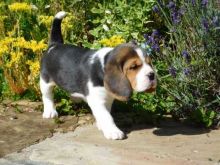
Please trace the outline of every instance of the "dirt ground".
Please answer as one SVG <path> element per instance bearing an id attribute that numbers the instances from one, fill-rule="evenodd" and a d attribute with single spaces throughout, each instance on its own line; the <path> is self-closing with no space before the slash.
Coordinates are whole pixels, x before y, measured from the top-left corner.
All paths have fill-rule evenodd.
<path id="1" fill-rule="evenodd" d="M 132 124 L 132 120 L 129 120 L 129 114 L 123 114 L 117 118 L 126 122 L 126 124 L 119 124 L 125 126 L 121 129 L 128 134 L 128 138 L 117 143 L 123 144 L 127 143 L 134 144 L 139 136 L 140 144 L 139 149 L 144 144 L 145 149 L 149 149 L 148 154 L 152 152 L 158 154 L 152 154 L 152 157 L 148 159 L 154 162 L 168 162 L 164 164 L 181 164 L 185 162 L 193 164 L 195 160 L 199 165 L 202 161 L 206 164 L 220 164 L 220 130 L 212 130 L 190 127 L 174 121 L 167 119 L 161 122 L 161 127 L 158 127 L 146 125 L 136 125 Z M 82 115 L 78 117 L 74 116 L 66 116 L 60 117 L 60 123 L 56 123 L 53 119 L 42 119 L 42 113 L 35 110 L 42 106 L 41 103 L 24 101 L 20 101 L 18 102 L 7 102 L 0 105 L 0 157 L 3 157 L 8 154 L 18 151 L 18 152 L 30 145 L 37 143 L 49 137 L 53 136 L 53 132 L 70 132 L 74 131 L 76 127 L 93 123 L 94 120 L 91 114 Z M 82 135 L 77 135 L 75 140 L 93 144 L 92 138 L 96 141 L 102 141 L 98 138 L 101 138 L 103 142 L 103 146 L 108 146 L 107 144 L 116 143 L 103 139 L 102 135 L 96 129 L 88 127 L 90 128 L 83 132 Z M 121 150 L 122 154 L 129 155 L 130 153 L 125 154 L 125 150 Z M 144 130 L 137 133 L 134 133 L 138 130 Z M 134 138 L 132 140 L 133 133 L 135 134 Z M 144 135 L 146 135 L 146 145 Z M 89 138 L 80 138 L 82 137 L 91 137 Z M 128 141 L 132 141 L 132 143 Z"/>
<path id="2" fill-rule="evenodd" d="M 59 122 L 57 122 L 53 119 L 42 119 L 42 113 L 38 110 L 42 106 L 42 102 L 31 102 L 24 100 L 15 102 L 5 101 L 0 105 L 0 158 L 10 153 L 18 151 L 26 147 L 39 142 L 43 140 L 48 137 L 52 136 L 54 132 L 63 132 L 72 131 L 78 126 L 93 122 L 93 118 L 91 114 L 83 115 L 79 117 L 73 116 L 64 116 L 60 117 Z"/>

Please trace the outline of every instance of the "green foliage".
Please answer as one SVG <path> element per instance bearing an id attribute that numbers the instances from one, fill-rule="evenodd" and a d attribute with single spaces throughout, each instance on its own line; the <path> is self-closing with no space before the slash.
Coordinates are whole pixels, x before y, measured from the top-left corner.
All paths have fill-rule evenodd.
<path id="1" fill-rule="evenodd" d="M 155 94 L 151 94 L 135 93 L 132 98 L 130 102 L 134 109 L 142 110 L 146 110 L 151 111 L 151 112 L 159 115 L 164 115 L 162 114 L 169 113 L 171 108 L 173 110 L 175 103 L 172 97 L 164 97 L 162 92 L 160 87 L 158 87 L 156 92 Z"/>
<path id="2" fill-rule="evenodd" d="M 75 115 L 84 114 L 89 112 L 89 108 L 87 104 L 83 102 L 75 103 L 77 102 L 72 101 L 68 94 L 63 90 L 57 87 L 55 87 L 54 92 L 54 98 L 57 103 L 56 109 L 60 115 Z"/>
<path id="3" fill-rule="evenodd" d="M 209 110 L 209 111 L 203 108 L 199 108 L 201 109 L 195 109 L 197 110 L 193 111 L 189 117 L 190 121 L 195 121 L 196 123 L 197 124 L 201 126 L 202 125 L 207 126 L 205 127 L 209 127 L 213 125 L 213 122 L 216 117 L 216 112 L 211 110 Z"/>
<path id="4" fill-rule="evenodd" d="M 164 18 L 166 27 L 168 28 L 167 36 L 156 36 L 155 33 L 147 38 L 147 44 L 150 44 L 155 51 L 154 55 L 160 63 L 163 63 L 162 68 L 158 68 L 158 72 L 160 75 L 159 79 L 161 88 L 166 91 L 167 95 L 171 96 L 175 102 L 175 106 L 172 110 L 172 114 L 179 118 L 183 118 L 190 119 L 195 122 L 209 127 L 213 125 L 213 122 L 219 113 L 220 101 L 219 97 L 220 95 L 219 91 L 220 73 L 218 72 L 220 69 L 220 60 L 219 56 L 220 52 L 220 26 L 219 22 L 220 14 L 218 6 L 215 3 L 215 1 L 208 1 L 207 4 L 203 4 L 203 1 L 197 0 L 194 5 L 190 0 L 189 2 L 181 1 L 174 1 L 167 3 L 163 1 L 158 2 L 157 6 L 160 10 L 156 12 L 160 17 Z M 156 49 L 158 45 L 156 44 L 160 44 L 160 50 Z"/>
<path id="5" fill-rule="evenodd" d="M 57 107 L 57 110 L 59 114 L 70 115 L 76 115 L 76 113 L 72 108 L 72 104 L 71 106 L 72 102 L 69 100 L 65 99 L 61 99 L 61 103 L 60 101 Z"/>
<path id="6" fill-rule="evenodd" d="M 155 2 L 154 0 L 144 1 L 146 0 L 123 1 L 115 0 L 112 2 L 98 3 L 97 6 L 93 7 L 92 8 L 90 12 L 91 16 L 88 20 L 93 26 L 92 30 L 90 30 L 90 32 L 95 38 L 96 39 L 104 38 L 108 38 L 114 35 L 119 35 L 123 36 L 126 40 L 135 39 L 140 40 L 142 37 L 143 39 L 142 34 L 149 31 L 148 24 L 148 23 L 152 22 L 150 19 L 151 14 L 150 16 L 151 9 Z"/>
<path id="7" fill-rule="evenodd" d="M 89 112 L 89 108 L 88 105 L 87 105 L 83 102 L 79 103 L 75 103 L 73 102 L 69 99 L 61 99 L 58 103 L 56 107 L 57 110 L 60 115 L 76 115 L 76 116 L 80 114 L 85 114 Z"/>

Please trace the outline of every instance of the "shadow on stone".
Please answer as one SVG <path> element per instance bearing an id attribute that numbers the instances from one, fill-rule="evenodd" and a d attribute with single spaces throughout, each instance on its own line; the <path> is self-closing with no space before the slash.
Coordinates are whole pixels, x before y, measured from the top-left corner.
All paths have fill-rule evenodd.
<path id="1" fill-rule="evenodd" d="M 163 115 L 153 113 L 148 111 L 138 110 L 134 110 L 128 107 L 127 105 L 118 103 L 117 102 L 113 104 L 112 112 L 116 125 L 126 133 L 128 134 L 133 131 L 147 129 L 155 128 L 153 132 L 152 133 L 158 136 L 171 136 L 180 134 L 183 135 L 196 135 L 209 133 L 212 130 L 205 128 L 199 128 L 192 125 L 187 125 L 187 124 L 180 121 L 178 121 L 174 120 L 171 116 L 167 115 Z"/>

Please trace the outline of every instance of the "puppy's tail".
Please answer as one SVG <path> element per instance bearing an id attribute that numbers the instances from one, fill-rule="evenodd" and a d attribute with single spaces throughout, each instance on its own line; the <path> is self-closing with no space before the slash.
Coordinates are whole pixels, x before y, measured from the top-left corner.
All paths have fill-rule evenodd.
<path id="1" fill-rule="evenodd" d="M 63 11 L 61 11 L 57 13 L 54 18 L 51 29 L 49 44 L 49 46 L 53 44 L 59 43 L 63 43 L 63 39 L 61 31 L 61 24 L 62 20 L 66 15 L 67 13 Z"/>

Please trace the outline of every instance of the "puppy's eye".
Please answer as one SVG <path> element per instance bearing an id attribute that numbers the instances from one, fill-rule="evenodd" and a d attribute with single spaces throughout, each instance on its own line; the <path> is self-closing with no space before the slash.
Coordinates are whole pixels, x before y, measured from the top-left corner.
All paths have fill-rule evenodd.
<path id="1" fill-rule="evenodd" d="M 129 69 L 130 70 L 135 70 L 139 68 L 140 66 L 141 65 L 134 64 L 130 66 Z"/>

